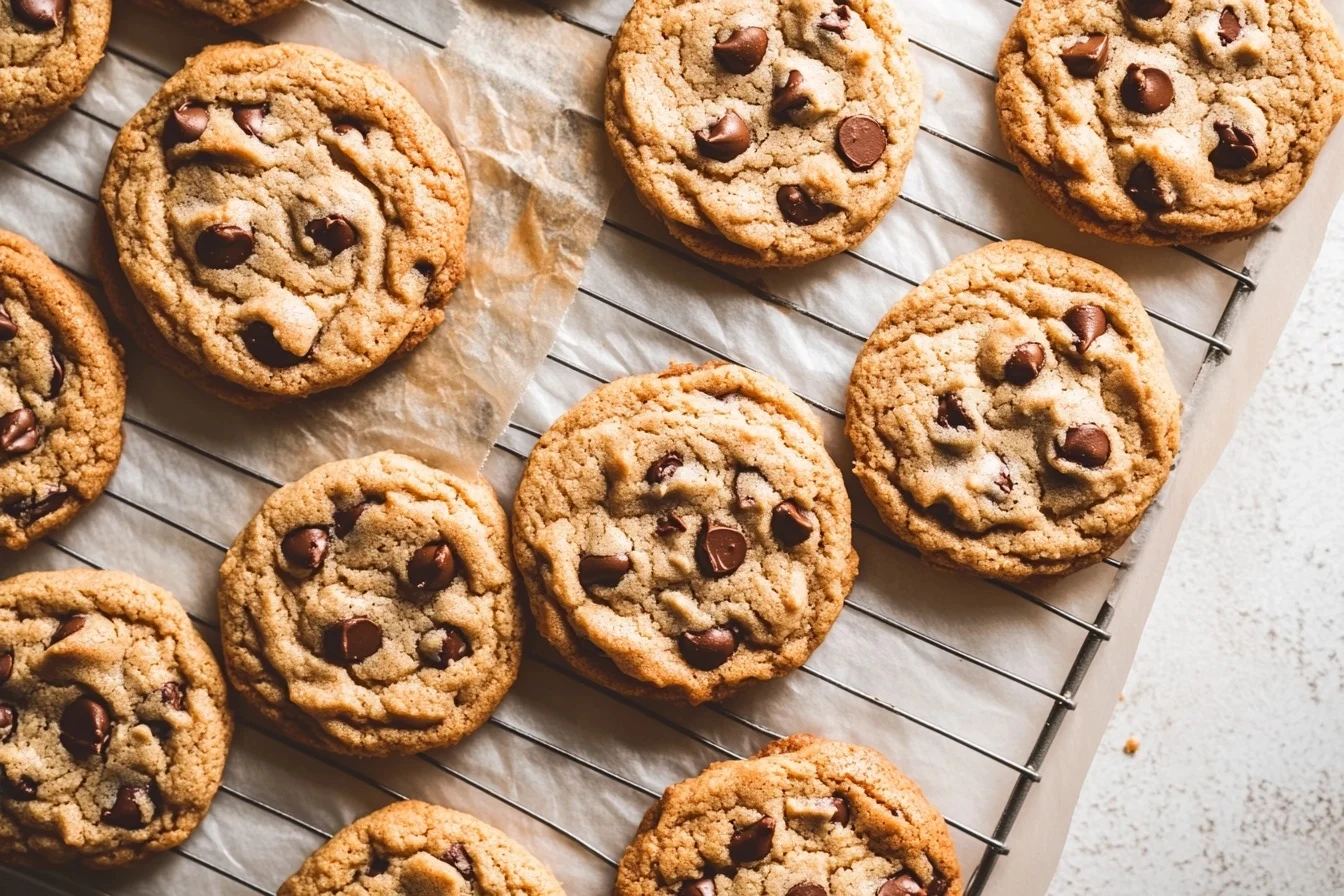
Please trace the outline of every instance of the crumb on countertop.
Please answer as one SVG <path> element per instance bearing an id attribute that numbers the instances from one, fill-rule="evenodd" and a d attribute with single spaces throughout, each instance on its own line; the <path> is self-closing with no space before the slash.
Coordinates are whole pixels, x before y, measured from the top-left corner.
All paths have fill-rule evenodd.
<path id="1" fill-rule="evenodd" d="M 1123 747 L 1124 752 L 1128 755 L 1134 755 L 1139 750 L 1140 744 L 1139 740 L 1131 736 L 1125 743 Z"/>

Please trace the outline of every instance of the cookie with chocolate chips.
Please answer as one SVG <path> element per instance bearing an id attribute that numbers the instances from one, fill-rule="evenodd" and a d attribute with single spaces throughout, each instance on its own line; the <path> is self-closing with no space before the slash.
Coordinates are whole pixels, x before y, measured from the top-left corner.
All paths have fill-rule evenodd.
<path id="1" fill-rule="evenodd" d="M 999 52 L 997 101 L 1004 144 L 1029 183 L 1054 210 L 1082 230 L 1122 242 L 1155 245 L 1233 239 L 1261 228 L 1297 196 L 1331 130 L 1344 112 L 1344 49 L 1328 12 L 1313 0 L 1025 0 Z"/>
<path id="2" fill-rule="evenodd" d="M 368 894 L 474 894 L 478 896 L 564 896 L 564 891 L 552 872 L 524 848 L 502 832 L 466 813 L 419 801 L 410 800 L 395 803 L 356 820 L 315 851 L 280 888 L 277 896 L 364 896 Z"/>
<path id="3" fill-rule="evenodd" d="M 300 4 L 304 0 L 135 0 L 138 4 L 179 21 L 186 21 L 195 26 L 238 26 L 266 17 Z"/>
<path id="4" fill-rule="evenodd" d="M 102 58 L 110 26 L 111 0 L 0 0 L 0 147 L 26 139 L 66 109 L 82 95 L 95 66 Z"/>
<path id="5" fill-rule="evenodd" d="M 645 204 L 686 246 L 711 259 L 753 267 L 789 267 L 824 258 L 856 245 L 872 231 L 897 197 L 912 150 L 921 107 L 921 86 L 902 32 L 888 0 L 636 0 L 614 39 L 609 62 L 605 104 L 606 134 Z"/>
<path id="6" fill-rule="evenodd" d="M 444 318 L 443 306 L 462 275 L 469 200 L 463 167 L 446 137 L 405 90 L 382 71 L 346 60 L 329 51 L 300 45 L 235 43 L 212 47 L 193 57 L 121 131 L 111 154 L 101 193 L 105 222 L 99 229 L 98 269 L 114 309 L 147 352 L 221 397 L 257 407 L 354 383 L 392 358 L 417 346 Z"/>
<path id="7" fill-rule="evenodd" d="M 1118 548 L 1133 531 L 1167 477 L 1179 445 L 1181 402 L 1165 367 L 1163 351 L 1140 300 L 1119 276 L 1093 262 L 1025 241 L 992 244 L 958 258 L 900 300 L 880 322 L 856 360 L 848 392 L 846 430 L 855 452 L 854 472 L 889 527 L 933 564 L 1009 581 L 1062 575 L 1099 561 Z"/>
<path id="8" fill-rule="evenodd" d="M 120 459 L 126 383 L 119 349 L 94 301 L 32 243 L 14 234 L 0 230 L 0 546 L 18 551 L 68 522 L 103 491 Z"/>
<path id="9" fill-rule="evenodd" d="M 204 816 L 219 785 L 233 730 L 223 676 L 211 651 L 176 600 L 163 590 L 130 574 L 90 570 L 28 573 L 0 582 L 0 862 L 24 866 L 78 862 L 98 868 L 120 865 L 171 848 L 186 839 Z"/>
<path id="10" fill-rule="evenodd" d="M 509 560 L 507 519 L 488 484 L 455 477 L 397 453 L 385 453 L 327 464 L 275 492 L 233 543 L 221 568 L 219 594 L 222 647 L 230 680 L 249 702 L 294 739 L 330 752 L 367 756 L 405 755 L 455 743 L 485 722 L 516 678 L 521 656 L 522 619 Z"/>
<path id="11" fill-rule="evenodd" d="M 773 379 L 738 366 L 714 363 L 699 367 L 677 364 L 662 373 L 628 377 L 597 389 L 562 416 L 543 435 L 529 457 L 514 502 L 514 554 L 541 633 L 577 670 L 603 685 L 634 696 L 698 702 L 723 698 L 748 682 L 778 677 L 802 665 L 825 637 L 853 583 L 859 561 L 851 545 L 850 504 L 840 472 L 825 451 L 817 418 L 793 393 Z"/>
<path id="12" fill-rule="evenodd" d="M 947 826 L 916 785 L 877 751 L 802 734 L 775 741 L 750 759 L 715 763 L 698 776 L 671 786 L 647 813 L 618 870 L 614 896 L 849 896 L 961 896 L 961 874 Z"/>

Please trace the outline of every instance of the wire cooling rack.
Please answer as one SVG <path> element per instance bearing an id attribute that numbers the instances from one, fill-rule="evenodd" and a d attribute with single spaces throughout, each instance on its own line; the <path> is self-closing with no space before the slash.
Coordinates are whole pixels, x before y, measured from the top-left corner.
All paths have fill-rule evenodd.
<path id="1" fill-rule="evenodd" d="M 843 714 L 897 734 L 897 759 L 948 812 L 971 896 L 985 892 L 998 861 L 1010 854 L 1015 823 L 1097 652 L 1104 646 L 1115 607 L 1108 596 L 1128 568 L 1113 557 L 1074 583 L 1036 591 L 994 582 L 972 584 L 1011 606 L 1034 637 L 1077 644 L 1064 670 L 1001 648 L 946 611 L 927 610 L 968 586 L 966 580 L 924 570 L 910 548 L 890 536 L 856 490 L 855 537 L 865 566 L 897 570 L 907 595 L 891 597 L 889 576 L 863 576 L 828 643 L 798 673 L 726 704 L 691 709 L 644 705 L 602 689 L 572 672 L 546 651 L 530 651 L 522 680 L 494 720 L 463 747 L 391 763 L 360 763 L 309 752 L 242 713 L 229 771 L 211 816 L 192 840 L 151 864 L 157 887 L 190 885 L 195 892 L 269 894 L 282 879 L 249 859 L 248 828 L 210 828 L 220 811 L 236 811 L 283 832 L 265 847 L 291 854 L 288 870 L 353 816 L 349 806 L 314 805 L 334 790 L 368 810 L 392 797 L 452 800 L 508 829 L 540 853 L 569 884 L 580 865 L 597 865 L 585 880 L 607 881 L 641 813 L 669 785 L 714 759 L 742 758 L 770 739 L 807 728 L 853 732 L 831 716 Z M 891 251 L 897 245 L 970 247 L 997 239 L 1004 216 L 984 220 L 924 197 L 938 194 L 917 172 L 993 165 L 1005 180 L 1018 179 L 1016 168 L 1002 156 L 996 135 L 955 116 L 930 115 L 927 100 L 920 153 L 893 215 L 893 233 L 820 265 L 816 279 L 755 278 L 690 255 L 635 206 L 628 195 L 618 197 L 559 338 L 486 464 L 486 473 L 507 503 L 531 444 L 555 416 L 600 382 L 660 366 L 657 355 L 771 367 L 753 354 L 750 332 L 755 324 L 800 327 L 799 343 L 827 373 L 816 381 L 790 380 L 826 424 L 828 445 L 843 467 L 848 450 L 839 434 L 844 379 L 874 320 L 855 313 L 826 290 L 846 288 L 882 291 L 884 307 L 949 258 Z M 153 560 L 189 570 L 181 581 L 168 584 L 213 644 L 217 628 L 213 611 L 213 574 L 233 534 L 279 482 L 176 423 L 170 410 L 131 397 L 124 462 L 105 498 L 75 525 L 6 565 L 6 571 L 67 565 L 128 568 L 155 579 Z M 84 240 L 105 155 L 120 125 L 175 68 L 175 53 L 137 40 L 132 28 L 116 27 L 108 49 L 117 84 L 142 84 L 143 97 L 94 88 L 47 135 L 0 152 L 0 225 L 32 235 L 34 219 L 80 222 L 53 225 L 40 241 L 63 268 L 97 292 Z M 1151 307 L 1184 394 L 1230 351 L 1225 338 L 1233 308 L 1257 287 L 1242 249 L 1159 251 L 1158 274 L 1200 281 L 1226 298 L 1185 319 L 1178 308 Z M 982 743 L 972 715 L 945 705 L 920 704 L 918 689 L 891 685 L 901 668 L 864 666 L 873 657 L 966 680 L 970 702 L 984 695 L 980 712 L 1000 711 L 1019 727 L 1012 744 Z M 982 58 L 955 51 L 929 34 L 911 34 L 928 91 L 937 104 L 947 90 L 985 102 L 996 79 Z M 94 874 L 0 869 L 0 891 L 116 894 L 154 890 L 135 872 Z M 393 0 L 328 0 L 328 4 L 394 29 L 411 40 L 442 48 L 431 21 Z M 577 28 L 607 38 L 625 10 L 617 0 L 582 0 L 563 9 L 541 8 Z M 164 506 L 144 497 L 148 478 L 179 475 L 188 491 L 178 505 Z M 620 719 L 629 741 L 596 744 L 585 719 Z M 569 787 L 530 787 L 527 765 L 534 757 Z M 1014 0 L 966 0 L 984 7 L 991 35 Z M 669 268 L 687 293 L 685 307 L 664 301 Z M 986 799 L 972 804 L 957 797 L 965 780 L 983 780 Z M 876 654 L 844 662 L 845 647 L 880 641 Z M 723 325 L 723 305 L 750 319 L 737 329 Z M 286 771 L 277 777 L 267 757 L 282 755 Z M 565 794 L 583 793 L 585 806 L 571 806 Z"/>

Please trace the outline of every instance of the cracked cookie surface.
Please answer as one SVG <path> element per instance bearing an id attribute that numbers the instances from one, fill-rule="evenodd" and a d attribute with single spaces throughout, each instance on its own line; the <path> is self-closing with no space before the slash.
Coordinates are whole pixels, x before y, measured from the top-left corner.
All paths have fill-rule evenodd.
<path id="1" fill-rule="evenodd" d="M 848 392 L 846 431 L 855 450 L 854 472 L 889 527 L 934 564 L 1009 580 L 1062 575 L 1103 559 L 1131 534 L 1169 473 L 1179 442 L 1181 402 L 1166 370 L 1162 348 L 1138 299 L 1120 276 L 1087 260 L 1025 241 L 992 244 L 954 260 L 900 300 L 876 327 L 855 363 Z"/>
<path id="2" fill-rule="evenodd" d="M 841 474 L 826 453 L 815 416 L 780 382 L 741 367 L 715 363 L 703 366 L 675 365 L 663 373 L 626 377 L 596 390 L 559 418 L 533 448 L 514 500 L 514 552 L 540 631 L 577 670 L 600 683 L 627 694 L 697 702 L 724 697 L 747 682 L 778 677 L 801 665 L 829 632 L 857 573 L 858 559 L 851 546 L 850 505 Z"/>
<path id="3" fill-rule="evenodd" d="M 300 4 L 304 0 L 135 0 L 140 5 L 164 15 L 180 18 L 185 15 L 193 25 L 242 25 L 274 14 Z"/>
<path id="4" fill-rule="evenodd" d="M 0 230 L 0 545 L 17 551 L 68 522 L 99 495 L 111 477 L 120 458 L 126 383 L 119 349 L 94 301 L 27 239 Z"/>
<path id="5" fill-rule="evenodd" d="M 428 896 L 565 896 L 562 887 L 547 867 L 504 833 L 466 813 L 423 802 L 407 800 L 387 806 L 353 822 L 313 853 L 298 871 L 282 885 L 277 896 Z"/>
<path id="6" fill-rule="evenodd" d="M 1344 109 L 1344 51 L 1328 12 L 1315 0 L 1025 0 L 999 52 L 997 99 L 1001 129 L 1009 154 L 1038 193 L 1057 212 L 1080 229 L 1118 241 L 1158 245 L 1237 238 L 1263 226 L 1293 200 L 1305 184 L 1317 156 Z"/>
<path id="7" fill-rule="evenodd" d="M 455 743 L 484 723 L 516 678 L 521 656 L 522 620 L 509 559 L 507 518 L 487 483 L 463 480 L 391 451 L 327 464 L 273 494 L 234 542 L 221 568 L 219 598 L 222 643 L 229 679 L 249 701 L 290 736 L 323 750 L 365 756 L 403 755 Z"/>
<path id="8" fill-rule="evenodd" d="M 892 7 L 884 0 L 637 0 L 614 39 L 609 62 L 605 107 L 607 136 L 645 204 L 685 245 L 709 258 L 747 266 L 794 266 L 827 257 L 857 244 L 871 232 L 895 200 L 913 150 L 922 97 L 919 79 Z"/>
<path id="9" fill-rule="evenodd" d="M 104 178 L 101 199 L 115 253 L 103 252 L 98 271 L 110 294 L 130 292 L 160 338 L 147 340 L 146 350 L 160 356 L 166 348 L 207 375 L 235 388 L 215 392 L 242 403 L 300 397 L 352 383 L 423 340 L 443 320 L 443 306 L 462 274 L 469 201 L 463 167 L 446 137 L 411 96 L 385 73 L 321 49 L 292 44 L 259 45 L 235 43 L 208 48 L 188 62 L 120 132 Z M 131 332 L 144 331 L 144 321 L 127 320 Z"/>
<path id="10" fill-rule="evenodd" d="M 0 584 L 0 861 L 22 865 L 81 862 L 98 868 L 119 865 L 173 847 L 187 837 L 203 817 L 220 782 L 232 732 L 223 677 L 210 650 L 173 596 L 153 585 L 126 573 L 83 570 L 21 574 Z"/>
<path id="11" fill-rule="evenodd" d="M 110 23 L 112 0 L 5 0 L 0 3 L 0 147 L 26 139 L 66 109 L 84 92 L 85 86 L 104 51 Z"/>
<path id="12" fill-rule="evenodd" d="M 916 785 L 876 750 L 801 734 L 773 742 L 750 759 L 715 763 L 698 776 L 672 786 L 647 813 L 618 870 L 615 896 L 961 896 L 961 874 L 947 826 Z"/>

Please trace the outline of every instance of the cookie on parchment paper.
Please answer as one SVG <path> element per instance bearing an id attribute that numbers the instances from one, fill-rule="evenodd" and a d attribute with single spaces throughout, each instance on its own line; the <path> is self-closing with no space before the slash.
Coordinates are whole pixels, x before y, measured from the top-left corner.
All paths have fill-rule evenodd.
<path id="1" fill-rule="evenodd" d="M 103 54 L 110 26 L 111 0 L 11 0 L 0 4 L 0 148 L 29 137 L 70 106 L 83 93 L 90 76 Z"/>

